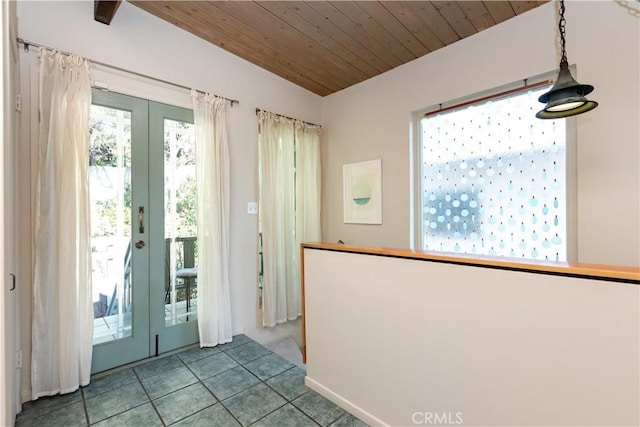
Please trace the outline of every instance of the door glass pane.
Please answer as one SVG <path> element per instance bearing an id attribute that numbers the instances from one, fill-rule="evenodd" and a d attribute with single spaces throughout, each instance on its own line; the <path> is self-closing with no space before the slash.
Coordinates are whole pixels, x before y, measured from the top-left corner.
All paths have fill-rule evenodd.
<path id="1" fill-rule="evenodd" d="M 91 216 L 92 278 L 93 282 L 94 344 L 102 343 L 131 336 L 132 305 L 131 296 L 132 277 L 131 272 L 131 112 L 101 106 L 91 105 L 90 130 L 89 174 L 90 184 Z"/>
<path id="2" fill-rule="evenodd" d="M 164 119 L 164 225 L 166 253 L 165 266 L 165 326 L 196 320 L 197 296 L 197 262 L 198 256 L 196 232 L 196 185 L 194 128 L 192 124 L 174 120 Z"/>

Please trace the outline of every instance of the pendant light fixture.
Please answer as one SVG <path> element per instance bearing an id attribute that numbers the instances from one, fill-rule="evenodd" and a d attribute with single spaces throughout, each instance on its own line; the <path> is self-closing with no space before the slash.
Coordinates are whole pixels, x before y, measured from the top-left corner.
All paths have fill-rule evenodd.
<path id="1" fill-rule="evenodd" d="M 539 111 L 536 115 L 537 118 L 544 119 L 552 119 L 568 117 L 590 111 L 598 106 L 597 102 L 588 100 L 585 96 L 593 91 L 594 87 L 591 85 L 581 84 L 574 80 L 569 69 L 565 46 L 565 31 L 566 21 L 564 16 L 565 10 L 564 0 L 560 0 L 560 14 L 559 27 L 561 39 L 562 56 L 561 58 L 559 75 L 553 87 L 547 92 L 539 97 L 539 101 L 546 104 L 543 110 Z"/>

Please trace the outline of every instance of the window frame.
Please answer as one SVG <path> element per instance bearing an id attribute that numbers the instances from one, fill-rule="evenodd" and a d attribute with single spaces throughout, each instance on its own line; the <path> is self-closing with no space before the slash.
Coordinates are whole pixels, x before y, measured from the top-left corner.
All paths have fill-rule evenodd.
<path id="1" fill-rule="evenodd" d="M 422 250 L 423 244 L 422 195 L 422 182 L 421 171 L 422 157 L 421 120 L 425 114 L 452 106 L 475 101 L 486 102 L 488 97 L 497 96 L 504 92 L 522 87 L 526 84 L 533 85 L 546 80 L 553 81 L 559 71 L 555 70 L 538 75 L 461 97 L 445 102 L 434 104 L 411 113 L 410 134 L 410 246 L 412 250 Z M 566 132 L 566 157 L 565 161 L 566 173 L 565 177 L 566 195 L 566 256 L 567 262 L 576 262 L 578 258 L 578 240 L 577 227 L 578 223 L 577 206 L 577 121 L 576 117 L 565 118 Z M 535 262 L 541 261 L 525 258 L 521 258 L 522 263 Z M 573 76 L 577 75 L 575 64 L 570 66 Z M 486 257 L 490 255 L 476 255 L 480 257 Z M 434 253 L 444 253 L 437 251 L 428 251 Z M 459 107 L 465 108 L 472 104 Z M 473 256 L 471 253 L 464 256 Z"/>

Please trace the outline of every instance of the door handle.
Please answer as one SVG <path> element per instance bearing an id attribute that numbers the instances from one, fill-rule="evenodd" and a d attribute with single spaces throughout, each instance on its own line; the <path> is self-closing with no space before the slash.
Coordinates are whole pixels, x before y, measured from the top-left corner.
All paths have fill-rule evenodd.
<path id="1" fill-rule="evenodd" d="M 138 211 L 139 231 L 139 233 L 144 233 L 144 208 L 143 206 L 139 206 Z"/>
<path id="2" fill-rule="evenodd" d="M 12 286 L 10 290 L 11 291 L 15 290 L 16 288 L 16 278 L 15 274 L 12 274 L 11 272 L 10 276 L 12 277 Z"/>
<path id="3" fill-rule="evenodd" d="M 137 249 L 141 249 L 145 246 L 145 242 L 142 240 L 138 240 L 137 242 L 136 240 L 135 246 Z"/>

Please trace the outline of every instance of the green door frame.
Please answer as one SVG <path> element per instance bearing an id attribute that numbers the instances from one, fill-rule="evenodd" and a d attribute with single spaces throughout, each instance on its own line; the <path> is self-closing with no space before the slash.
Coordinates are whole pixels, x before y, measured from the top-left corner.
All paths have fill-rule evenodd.
<path id="1" fill-rule="evenodd" d="M 132 264 L 131 280 L 132 286 L 132 333 L 129 337 L 95 345 L 93 350 L 92 365 L 92 373 L 98 372 L 148 357 L 149 353 L 148 341 L 149 331 L 149 250 L 148 244 L 138 250 L 133 244 L 131 248 Z M 93 89 L 92 96 L 92 104 L 131 112 L 131 184 L 132 204 L 131 218 L 138 218 L 134 213 L 140 207 L 147 207 L 149 203 L 147 180 L 149 167 L 148 156 L 148 101 L 115 93 Z M 131 239 L 132 243 L 140 240 L 144 241 L 148 240 L 149 232 L 142 232 L 132 222 Z"/>
<path id="2" fill-rule="evenodd" d="M 93 350 L 92 373 L 99 372 L 199 342 L 197 319 L 165 327 L 165 265 L 166 249 L 164 223 L 164 118 L 193 124 L 193 112 L 187 109 L 154 102 L 121 94 L 94 89 L 92 93 L 92 104 L 123 110 L 131 111 L 131 172 L 132 204 L 131 209 L 132 227 L 131 234 L 132 248 L 132 336 L 125 338 L 95 345 Z M 141 206 L 144 210 L 144 228 L 138 226 L 138 210 Z M 146 243 L 140 248 L 135 247 L 138 240 Z"/>
<path id="3" fill-rule="evenodd" d="M 154 102 L 149 102 L 150 139 L 149 154 L 150 169 L 149 174 L 151 208 L 149 212 L 150 241 L 151 260 L 162 260 L 163 264 L 152 266 L 150 273 L 150 311 L 152 321 L 150 325 L 149 347 L 152 351 L 152 355 L 159 354 L 198 342 L 198 328 L 196 319 L 170 326 L 165 325 L 166 270 L 164 266 L 166 254 L 165 226 L 164 221 L 164 142 L 164 120 L 167 119 L 189 123 L 193 123 L 193 111 L 182 108 Z"/>

